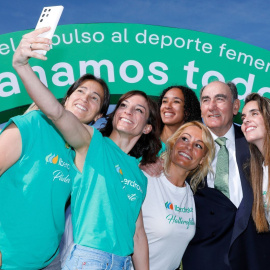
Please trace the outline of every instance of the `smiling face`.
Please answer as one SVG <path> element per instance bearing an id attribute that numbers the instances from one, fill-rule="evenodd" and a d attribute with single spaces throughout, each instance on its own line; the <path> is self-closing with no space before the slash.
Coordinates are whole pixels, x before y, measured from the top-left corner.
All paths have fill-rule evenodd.
<path id="1" fill-rule="evenodd" d="M 177 166 L 182 168 L 188 171 L 195 169 L 198 165 L 202 163 L 206 153 L 206 147 L 203 141 L 202 136 L 202 131 L 199 127 L 195 126 L 187 126 L 183 131 L 174 145 L 172 150 L 171 157 L 171 166 Z"/>
<path id="2" fill-rule="evenodd" d="M 233 118 L 238 112 L 240 105 L 238 98 L 232 103 L 233 98 L 229 86 L 224 83 L 220 82 L 212 82 L 205 87 L 201 95 L 201 114 L 204 122 L 209 129 L 215 134 L 220 137 L 225 135 L 230 128 L 233 122 Z"/>
<path id="3" fill-rule="evenodd" d="M 249 101 L 244 107 L 242 111 L 242 119 L 243 123 L 241 127 L 242 131 L 244 134 L 247 141 L 257 146 L 261 153 L 263 154 L 264 141 L 265 139 L 266 134 L 266 130 L 264 120 L 262 115 L 259 109 L 257 101 Z"/>
<path id="4" fill-rule="evenodd" d="M 183 124 L 185 119 L 184 110 L 184 96 L 182 91 L 178 88 L 172 88 L 164 95 L 160 109 L 160 114 L 164 125 L 175 125 L 179 126 Z"/>
<path id="5" fill-rule="evenodd" d="M 149 115 L 149 111 L 148 104 L 144 97 L 140 95 L 134 95 L 130 97 L 122 101 L 122 102 L 117 109 L 114 116 L 113 121 L 113 129 L 121 133 L 124 133 L 133 137 L 139 136 L 143 133 L 147 134 L 151 131 L 152 127 L 147 122 Z"/>
<path id="6" fill-rule="evenodd" d="M 65 109 L 70 111 L 83 123 L 88 123 L 94 120 L 94 121 L 98 120 L 101 116 L 99 112 L 103 102 L 104 96 L 104 92 L 102 86 L 98 82 L 91 80 L 86 80 L 68 97 L 65 103 Z"/>

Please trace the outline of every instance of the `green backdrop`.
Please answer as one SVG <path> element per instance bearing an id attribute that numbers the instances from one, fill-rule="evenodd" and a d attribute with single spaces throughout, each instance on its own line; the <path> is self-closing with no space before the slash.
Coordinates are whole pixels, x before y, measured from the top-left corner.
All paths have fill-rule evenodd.
<path id="1" fill-rule="evenodd" d="M 121 94 L 133 89 L 143 90 L 149 95 L 158 96 L 163 89 L 170 85 L 177 84 L 189 86 L 198 93 L 201 87 L 211 81 L 216 80 L 227 81 L 231 80 L 236 83 L 239 91 L 239 96 L 242 106 L 244 97 L 251 92 L 258 92 L 263 95 L 270 97 L 270 52 L 261 48 L 219 36 L 188 30 L 157 26 L 131 24 L 102 23 L 98 24 L 79 24 L 59 26 L 53 38 L 53 48 L 47 55 L 49 60 L 43 61 L 31 59 L 30 64 L 40 78 L 58 98 L 63 97 L 69 86 L 80 76 L 87 72 L 100 76 L 108 82 L 112 95 L 112 104 L 116 101 Z M 0 36 L 0 123 L 6 122 L 9 117 L 21 113 L 31 102 L 20 80 L 12 67 L 12 57 L 15 49 L 18 45 L 22 35 L 30 31 L 21 31 Z"/>

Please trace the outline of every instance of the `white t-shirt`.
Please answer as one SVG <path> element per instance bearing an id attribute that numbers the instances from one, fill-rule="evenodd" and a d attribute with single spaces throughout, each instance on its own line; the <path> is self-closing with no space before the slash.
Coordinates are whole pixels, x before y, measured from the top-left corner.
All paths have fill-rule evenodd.
<path id="1" fill-rule="evenodd" d="M 158 177 L 152 177 L 145 173 L 148 179 L 147 193 L 142 208 L 143 218 L 145 230 L 148 239 L 150 263 L 150 270 L 174 270 L 179 267 L 183 254 L 188 244 L 195 234 L 195 229 L 196 218 L 195 205 L 192 191 L 187 182 L 185 187 L 178 187 L 174 185 L 167 179 L 163 173 Z"/>
<path id="2" fill-rule="evenodd" d="M 263 194 L 263 199 L 264 203 L 265 211 L 266 218 L 269 224 L 270 224 L 270 212 L 268 208 L 267 210 L 267 198 L 266 200 L 268 185 L 268 166 L 263 166 L 263 192 L 262 190 Z"/>

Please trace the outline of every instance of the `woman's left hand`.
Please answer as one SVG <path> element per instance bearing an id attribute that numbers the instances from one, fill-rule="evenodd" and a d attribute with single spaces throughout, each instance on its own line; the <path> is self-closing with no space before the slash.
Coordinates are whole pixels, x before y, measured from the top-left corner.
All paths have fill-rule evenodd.
<path id="1" fill-rule="evenodd" d="M 45 27 L 33 31 L 23 36 L 21 41 L 15 52 L 14 56 L 13 57 L 13 66 L 15 69 L 25 65 L 29 63 L 28 62 L 30 58 L 34 58 L 42 60 L 46 60 L 48 58 L 47 57 L 43 55 L 36 52 L 36 50 L 43 50 L 48 51 L 50 50 L 50 46 L 53 42 L 51 40 L 47 38 L 39 37 L 39 35 L 50 30 L 50 27 Z"/>

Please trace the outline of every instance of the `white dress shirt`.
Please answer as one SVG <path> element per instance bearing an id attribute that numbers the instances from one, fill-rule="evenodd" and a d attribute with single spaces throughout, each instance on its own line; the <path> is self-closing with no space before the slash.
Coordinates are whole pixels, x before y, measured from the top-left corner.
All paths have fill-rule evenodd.
<path id="1" fill-rule="evenodd" d="M 262 190 L 263 194 L 263 198 L 265 211 L 266 218 L 270 226 L 270 212 L 267 199 L 268 185 L 268 166 L 264 166 L 264 163 L 263 166 L 263 192 Z"/>
<path id="2" fill-rule="evenodd" d="M 236 159 L 235 136 L 234 130 L 234 126 L 232 125 L 228 132 L 223 136 L 221 137 L 225 137 L 227 138 L 226 142 L 226 146 L 228 150 L 229 154 L 229 187 L 230 199 L 234 205 L 238 208 L 240 204 L 243 197 L 243 195 L 240 176 L 238 167 Z M 213 188 L 214 188 L 214 184 L 215 176 L 213 173 L 209 172 L 207 176 L 207 181 L 208 187 Z M 216 172 L 217 154 L 220 148 L 220 147 L 215 141 L 216 152 L 215 157 L 212 163 L 212 167 L 214 172 Z M 209 130 L 211 133 L 214 140 L 215 140 L 219 137 L 213 133 Z"/>

